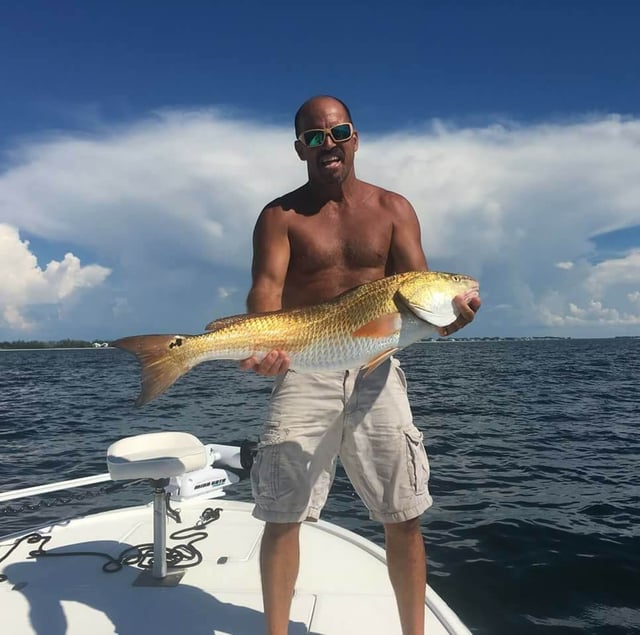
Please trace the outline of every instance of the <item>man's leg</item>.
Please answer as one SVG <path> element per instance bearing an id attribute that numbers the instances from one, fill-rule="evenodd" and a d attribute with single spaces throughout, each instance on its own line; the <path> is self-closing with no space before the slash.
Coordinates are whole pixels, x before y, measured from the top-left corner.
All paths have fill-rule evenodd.
<path id="1" fill-rule="evenodd" d="M 395 592 L 402 628 L 403 635 L 424 635 L 425 596 L 426 584 L 426 558 L 419 518 L 415 518 L 410 520 L 394 524 L 384 524 L 385 529 L 387 560 L 390 579 Z"/>
<path id="2" fill-rule="evenodd" d="M 262 588 L 266 630 L 267 635 L 287 635 L 291 604 L 299 567 L 299 535 L 300 523 L 274 523 L 266 522 L 261 544 L 260 559 Z"/>

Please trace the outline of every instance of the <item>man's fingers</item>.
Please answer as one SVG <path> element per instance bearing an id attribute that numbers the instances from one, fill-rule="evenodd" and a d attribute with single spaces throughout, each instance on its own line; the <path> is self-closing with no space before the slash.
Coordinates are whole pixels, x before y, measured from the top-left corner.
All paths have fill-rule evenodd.
<path id="1" fill-rule="evenodd" d="M 255 357 L 251 357 L 246 359 L 239 361 L 239 366 L 241 370 L 248 370 L 255 369 L 258 363 L 258 361 Z"/>
<path id="2" fill-rule="evenodd" d="M 242 370 L 253 370 L 257 373 L 264 376 L 274 376 L 286 372 L 289 367 L 290 361 L 285 352 L 275 350 L 270 352 L 260 361 L 255 357 L 251 357 L 240 361 L 239 365 Z"/>
<path id="3" fill-rule="evenodd" d="M 259 365 L 257 369 L 257 373 L 267 376 L 274 376 L 286 372 L 289 367 L 290 361 L 286 353 L 279 351 L 271 351 L 263 360 Z"/>
<path id="4" fill-rule="evenodd" d="M 475 314 L 480 307 L 481 303 L 479 296 L 475 295 L 470 298 L 466 298 L 462 296 L 457 296 L 454 300 L 458 309 L 460 314 L 454 323 L 462 326 L 474 320 Z"/>
<path id="5" fill-rule="evenodd" d="M 267 375 L 276 374 L 272 372 L 275 365 L 276 366 L 279 355 L 278 351 L 272 351 L 267 354 L 260 364 L 258 365 L 257 372 L 260 374 Z"/>
<path id="6" fill-rule="evenodd" d="M 459 311 L 459 315 L 453 323 L 445 327 L 439 328 L 438 332 L 441 336 L 445 337 L 459 330 L 474 320 L 475 316 L 481 305 L 481 300 L 479 296 L 475 295 L 467 299 L 462 296 L 455 296 L 454 301 Z"/>
<path id="7" fill-rule="evenodd" d="M 478 295 L 474 295 L 468 300 L 467 304 L 473 311 L 475 314 L 480 308 L 482 303 L 481 299 Z"/>

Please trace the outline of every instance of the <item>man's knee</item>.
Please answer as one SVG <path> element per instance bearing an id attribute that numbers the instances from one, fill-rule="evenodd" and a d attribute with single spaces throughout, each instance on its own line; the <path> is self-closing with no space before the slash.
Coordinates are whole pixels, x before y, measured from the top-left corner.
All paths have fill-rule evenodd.
<path id="1" fill-rule="evenodd" d="M 407 536 L 413 535 L 416 533 L 421 533 L 420 518 L 419 516 L 408 520 L 397 523 L 390 523 L 384 524 L 385 533 L 388 538 Z"/>
<path id="2" fill-rule="evenodd" d="M 282 523 L 266 522 L 264 529 L 264 537 L 274 540 L 284 539 L 297 536 L 298 535 L 301 523 Z"/>

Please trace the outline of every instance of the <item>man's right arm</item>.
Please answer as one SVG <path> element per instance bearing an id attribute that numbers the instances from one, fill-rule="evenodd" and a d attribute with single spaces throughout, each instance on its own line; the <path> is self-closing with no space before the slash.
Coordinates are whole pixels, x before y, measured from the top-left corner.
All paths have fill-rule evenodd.
<path id="1" fill-rule="evenodd" d="M 286 214 L 280 206 L 266 207 L 261 213 L 254 230 L 253 241 L 252 285 L 247 298 L 247 308 L 250 313 L 258 313 L 282 309 L 282 297 L 290 256 L 290 249 Z M 260 374 L 271 376 L 285 372 L 290 364 L 286 353 L 279 351 L 271 351 L 261 362 L 253 357 L 240 362 L 240 367 L 245 370 L 252 369 Z"/>
<path id="2" fill-rule="evenodd" d="M 290 250 L 288 232 L 285 214 L 281 207 L 267 207 L 261 213 L 255 226 L 253 238 L 252 286 L 247 298 L 247 308 L 249 312 L 262 312 L 282 309 L 281 301 L 290 257 Z"/>

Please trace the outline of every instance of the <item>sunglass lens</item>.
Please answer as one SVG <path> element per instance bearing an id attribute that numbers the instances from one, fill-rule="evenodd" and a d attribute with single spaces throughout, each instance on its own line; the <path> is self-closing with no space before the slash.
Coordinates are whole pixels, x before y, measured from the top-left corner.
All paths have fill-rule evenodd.
<path id="1" fill-rule="evenodd" d="M 321 130 L 311 130 L 304 133 L 303 138 L 305 144 L 309 147 L 314 147 L 321 146 L 324 142 L 325 137 L 325 133 Z"/>
<path id="2" fill-rule="evenodd" d="M 337 141 L 344 141 L 349 139 L 351 135 L 351 127 L 347 124 L 341 124 L 332 128 L 331 131 L 333 138 Z"/>

